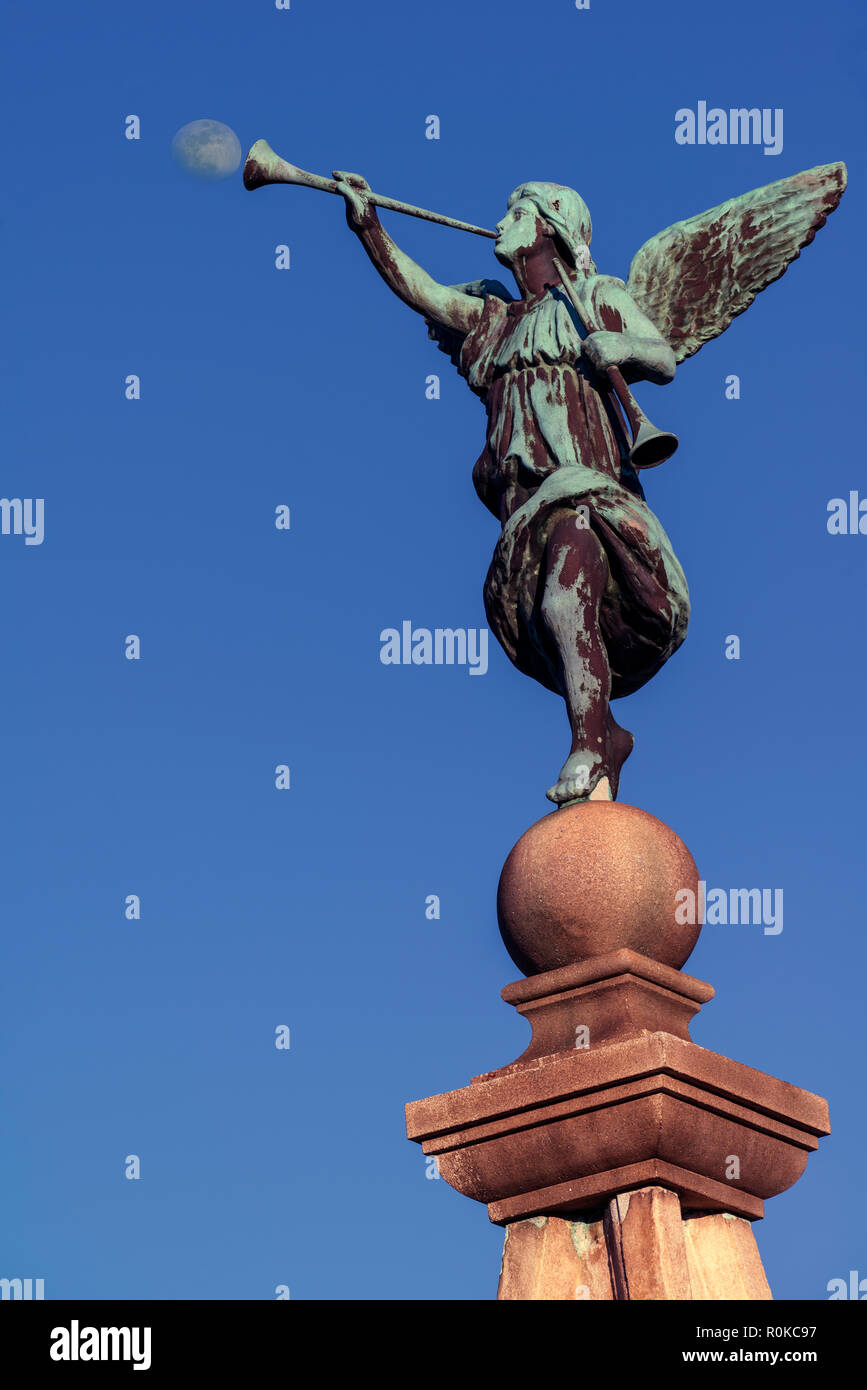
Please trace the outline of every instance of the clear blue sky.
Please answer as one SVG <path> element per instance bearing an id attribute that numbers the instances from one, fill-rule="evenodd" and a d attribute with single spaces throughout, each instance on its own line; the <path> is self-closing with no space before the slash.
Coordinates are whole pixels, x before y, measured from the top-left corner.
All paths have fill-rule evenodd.
<path id="1" fill-rule="evenodd" d="M 384 667 L 378 655 L 385 626 L 482 626 L 482 582 L 498 529 L 473 492 L 469 473 L 483 442 L 484 412 L 413 314 L 387 293 L 345 225 L 341 201 L 303 190 L 196 184 L 171 163 L 171 136 L 186 122 L 210 116 L 315 172 L 359 169 L 379 191 L 491 226 L 519 181 L 547 178 L 577 186 L 591 208 L 599 269 L 624 276 L 634 250 L 658 229 L 758 185 L 829 160 L 847 160 L 851 188 L 817 240 L 726 334 L 641 399 L 655 420 L 680 434 L 680 452 L 644 484 L 688 574 L 694 612 L 686 644 L 652 684 L 614 710 L 637 739 L 620 794 L 669 823 L 688 843 L 709 885 L 783 888 L 784 931 L 708 926 L 687 968 L 718 989 L 692 1029 L 696 1042 L 829 1097 L 834 1130 L 793 1190 L 771 1202 L 756 1235 L 777 1297 L 825 1299 L 827 1281 L 867 1267 L 863 1226 L 864 618 L 867 536 L 829 536 L 827 501 L 867 487 L 863 456 L 864 11 L 846 0 L 741 0 L 708 9 L 683 0 L 535 4 L 324 0 L 132 6 L 48 1 L 5 18 L 3 496 L 45 498 L 45 543 L 2 535 L 2 1099 L 3 1276 L 44 1277 L 47 1297 L 271 1299 L 279 1283 L 300 1299 L 492 1299 L 503 1236 L 480 1207 L 426 1176 L 423 1155 L 403 1134 L 403 1102 L 456 1087 L 521 1053 L 528 1028 L 498 996 L 515 972 L 496 931 L 495 884 L 510 845 L 550 807 L 543 797 L 569 746 L 563 703 L 516 672 L 495 644 L 483 679 L 457 667 Z M 676 145 L 674 111 L 698 103 L 784 109 L 784 150 Z M 391 215 L 385 222 L 406 250 L 446 283 L 502 273 L 487 241 Z M 126 374 L 141 375 L 142 400 L 124 400 Z M 292 270 L 274 269 L 274 246 L 291 245 Z M 277 504 L 291 506 L 291 532 L 273 529 Z M 424 398 L 427 373 L 442 374 L 441 400 Z M 128 893 L 141 895 L 141 921 L 124 920 Z M 425 895 L 441 895 L 441 920 L 425 920 Z M 143 659 L 124 660 L 123 641 L 139 634 Z M 273 788 L 278 763 L 291 766 L 291 791 Z M 741 636 L 741 660 L 724 659 L 726 635 Z M 141 1180 L 124 1179 L 126 1155 L 141 1156 Z M 141 117 L 141 141 L 123 138 L 129 113 Z M 724 399 L 727 374 L 740 375 L 741 400 Z M 291 1027 L 291 1050 L 274 1049 L 277 1025 Z M 424 139 L 428 114 L 441 117 L 441 140 Z"/>

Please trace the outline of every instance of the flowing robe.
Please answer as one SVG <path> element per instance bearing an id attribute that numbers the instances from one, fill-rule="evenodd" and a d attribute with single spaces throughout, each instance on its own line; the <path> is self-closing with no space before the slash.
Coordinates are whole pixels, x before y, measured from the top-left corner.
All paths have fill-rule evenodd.
<path id="1" fill-rule="evenodd" d="M 488 292 L 480 319 L 464 339 L 454 360 L 474 392 L 484 400 L 488 416 L 486 445 L 473 470 L 475 490 L 503 527 L 485 582 L 484 599 L 489 626 L 515 666 L 561 695 L 565 694 L 558 652 L 541 619 L 546 546 L 554 524 L 565 511 L 579 509 L 605 549 L 610 573 L 598 616 L 612 676 L 612 698 L 632 693 L 650 679 L 684 640 L 689 616 L 688 587 L 667 535 L 649 507 L 630 463 L 624 425 L 608 391 L 596 389 L 594 372 L 581 356 L 582 322 L 561 289 L 549 289 L 532 299 L 508 302 Z M 613 331 L 624 331 L 619 313 L 605 304 L 606 276 L 593 276 L 578 284 L 590 324 Z"/>

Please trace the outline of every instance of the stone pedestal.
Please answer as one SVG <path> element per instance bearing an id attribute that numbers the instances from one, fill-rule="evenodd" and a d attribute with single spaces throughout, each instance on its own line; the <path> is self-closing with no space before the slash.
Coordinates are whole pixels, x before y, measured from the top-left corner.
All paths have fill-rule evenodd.
<path id="1" fill-rule="evenodd" d="M 749 1222 L 763 1217 L 764 1203 L 796 1182 L 829 1126 L 825 1100 L 691 1042 L 687 1025 L 714 989 L 679 970 L 699 933 L 674 920 L 683 885 L 698 881 L 694 862 L 675 834 L 644 813 L 609 802 L 554 812 L 525 836 L 507 862 L 500 888 L 500 923 L 507 946 L 531 976 L 506 986 L 502 997 L 532 1024 L 532 1039 L 517 1061 L 473 1078 L 468 1086 L 407 1105 L 407 1135 L 438 1160 L 440 1175 L 457 1191 L 487 1205 L 490 1219 L 506 1228 L 500 1299 L 764 1299 L 771 1298 Z M 539 966 L 574 955 L 553 969 Z M 629 845 L 640 848 L 637 864 Z"/>
<path id="2" fill-rule="evenodd" d="M 508 1224 L 498 1294 L 500 1300 L 609 1301 L 662 1300 L 771 1300 L 771 1295 L 749 1221 L 725 1213 L 683 1216 L 678 1195 L 669 1189 L 649 1186 L 611 1198 L 603 1213 L 587 1220 L 543 1215 Z"/>

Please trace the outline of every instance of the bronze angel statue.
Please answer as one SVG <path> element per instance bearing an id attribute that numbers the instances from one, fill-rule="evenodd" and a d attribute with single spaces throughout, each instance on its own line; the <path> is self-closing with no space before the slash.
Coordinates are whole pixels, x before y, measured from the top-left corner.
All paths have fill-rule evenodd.
<path id="1" fill-rule="evenodd" d="M 836 207 L 847 182 L 845 165 L 835 162 L 784 178 L 667 228 L 643 244 L 631 262 L 627 281 L 598 272 L 589 252 L 592 231 L 589 210 L 575 189 L 550 182 L 526 182 L 515 188 L 496 230 L 495 258 L 511 271 L 520 293 L 515 297 L 496 279 L 449 286 L 438 283 L 398 247 L 379 222 L 369 184 L 359 175 L 335 170 L 330 190 L 344 195 L 349 223 L 381 277 L 400 299 L 423 316 L 430 332 L 487 408 L 487 440 L 472 472 L 476 492 L 502 527 L 483 589 L 488 624 L 516 667 L 565 699 L 572 746 L 547 796 L 558 806 L 589 799 L 616 799 L 622 765 L 633 748 L 633 736 L 614 720 L 609 701 L 632 694 L 654 676 L 685 639 L 689 616 L 688 584 L 664 529 L 646 502 L 637 470 L 660 462 L 673 448 L 640 453 L 630 439 L 620 402 L 628 405 L 629 382 L 671 383 L 678 365 L 721 332 L 795 259 Z M 248 162 L 247 187 L 273 181 L 258 165 Z"/>

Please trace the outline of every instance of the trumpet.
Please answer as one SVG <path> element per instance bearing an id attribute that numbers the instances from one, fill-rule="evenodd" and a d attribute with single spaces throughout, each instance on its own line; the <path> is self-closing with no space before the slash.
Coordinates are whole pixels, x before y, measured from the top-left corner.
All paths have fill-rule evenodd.
<path id="1" fill-rule="evenodd" d="M 624 412 L 632 434 L 630 461 L 637 470 L 657 466 L 670 457 L 678 447 L 678 437 L 654 426 L 637 403 L 618 368 L 612 366 L 607 369 L 607 379 Z M 265 140 L 261 139 L 253 144 L 248 153 L 243 170 L 243 183 L 251 191 L 271 184 L 287 184 L 307 187 L 334 194 L 340 193 L 338 181 L 307 172 L 280 157 Z M 438 224 L 493 239 L 498 236 L 495 231 L 422 208 L 366 189 L 365 197 L 371 203 L 386 210 L 398 212 Z M 565 289 L 581 319 L 586 320 L 586 312 L 577 302 L 565 269 L 558 264 Z M 591 325 L 584 323 L 588 331 L 592 331 Z"/>
<path id="2" fill-rule="evenodd" d="M 259 140 L 250 148 L 243 170 L 244 185 L 249 191 L 270 184 L 292 184 L 316 189 L 330 193 L 339 193 L 338 181 L 306 172 L 278 156 L 265 140 Z M 365 195 L 368 201 L 387 210 L 399 212 L 449 227 L 496 239 L 496 232 L 473 224 L 454 219 L 365 189 Z"/>

